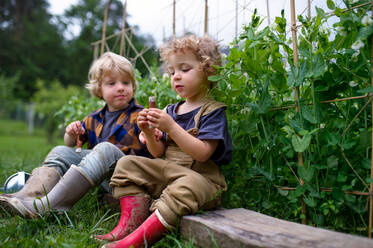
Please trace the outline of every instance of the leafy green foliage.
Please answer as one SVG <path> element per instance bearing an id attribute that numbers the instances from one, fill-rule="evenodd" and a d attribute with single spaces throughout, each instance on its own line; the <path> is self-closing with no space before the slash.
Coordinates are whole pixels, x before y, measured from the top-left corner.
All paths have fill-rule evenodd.
<path id="1" fill-rule="evenodd" d="M 35 103 L 35 108 L 36 112 L 43 115 L 45 120 L 46 120 L 47 138 L 50 142 L 53 142 L 53 135 L 57 128 L 59 120 L 56 117 L 55 113 L 62 108 L 70 97 L 78 93 L 79 91 L 77 87 L 71 86 L 65 88 L 57 81 L 52 82 L 48 84 L 41 80 L 37 80 L 37 88 L 38 90 L 34 96 L 33 99 Z"/>
<path id="2" fill-rule="evenodd" d="M 339 230 L 359 233 L 367 230 L 368 213 L 366 205 L 368 197 L 345 194 L 344 191 L 367 191 L 367 181 L 362 178 L 369 178 L 371 135 L 371 116 L 368 98 L 330 103 L 319 103 L 322 101 L 357 96 L 371 92 L 370 80 L 371 74 L 371 49 L 372 21 L 369 16 L 369 6 L 355 11 L 337 12 L 337 20 L 333 25 L 334 29 L 326 29 L 327 17 L 322 9 L 317 9 L 317 16 L 310 19 L 301 16 L 297 19 L 303 24 L 298 32 L 299 59 L 297 65 L 293 61 L 293 51 L 285 29 L 287 21 L 284 16 L 276 18 L 274 27 L 258 28 L 261 22 L 254 13 L 251 23 L 245 26 L 239 38 L 231 44 L 230 52 L 226 57 L 227 63 L 219 69 L 219 74 L 209 79 L 217 82 L 218 87 L 214 92 L 218 99 L 229 105 L 227 111 L 233 143 L 233 160 L 230 165 L 223 167 L 229 186 L 229 191 L 224 197 L 224 204 L 231 207 L 244 207 L 267 213 L 273 216 L 298 221 L 307 217 L 308 223 Z M 306 216 L 300 212 L 301 200 L 305 202 L 307 209 Z M 332 0 L 327 2 L 329 9 L 337 9 Z M 294 187 L 292 191 L 284 191 L 281 186 Z M 332 188 L 331 192 L 322 191 L 325 188 Z"/>

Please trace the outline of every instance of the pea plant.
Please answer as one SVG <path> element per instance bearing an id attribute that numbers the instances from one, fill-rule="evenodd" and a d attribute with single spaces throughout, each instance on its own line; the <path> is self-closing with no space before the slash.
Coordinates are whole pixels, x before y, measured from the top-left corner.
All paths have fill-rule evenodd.
<path id="1" fill-rule="evenodd" d="M 250 23 L 244 27 L 242 33 L 232 44 L 224 66 L 218 68 L 218 74 L 209 78 L 218 85 L 213 94 L 228 105 L 227 113 L 230 124 L 230 130 L 233 141 L 233 162 L 223 168 L 229 187 L 228 193 L 224 195 L 224 205 L 231 207 L 244 207 L 269 214 L 280 218 L 300 221 L 306 218 L 309 224 L 349 232 L 366 234 L 368 218 L 368 197 L 351 193 L 356 192 L 367 192 L 370 182 L 371 116 L 369 95 L 373 90 L 370 85 L 371 71 L 371 35 L 373 31 L 372 20 L 370 16 L 371 5 L 347 11 L 337 8 L 332 1 L 327 1 L 329 8 L 334 11 L 337 20 L 330 26 L 327 15 L 323 9 L 316 8 L 317 15 L 312 18 L 297 16 L 302 25 L 297 31 L 299 62 L 294 63 L 291 33 L 286 30 L 287 22 L 283 11 L 281 16 L 277 17 L 273 26 L 261 27 L 262 20 L 254 13 Z M 305 214 L 301 212 L 301 200 L 306 204 L 307 210 Z M 352 98 L 358 96 L 362 98 L 339 101 L 334 99 Z M 353 7 L 349 1 L 344 1 L 347 8 Z M 355 5 L 369 1 L 358 1 Z"/>

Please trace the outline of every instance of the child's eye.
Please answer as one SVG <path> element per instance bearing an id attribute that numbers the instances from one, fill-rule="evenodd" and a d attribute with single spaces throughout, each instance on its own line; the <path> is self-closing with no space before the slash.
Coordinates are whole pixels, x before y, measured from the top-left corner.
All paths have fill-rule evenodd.
<path id="1" fill-rule="evenodd" d="M 115 82 L 110 82 L 109 85 L 115 85 Z"/>
<path id="2" fill-rule="evenodd" d="M 182 70 L 183 72 L 187 72 L 191 69 L 187 68 L 183 68 Z"/>
<path id="3" fill-rule="evenodd" d="M 126 81 L 121 83 L 125 84 L 123 85 L 129 85 L 131 83 Z"/>

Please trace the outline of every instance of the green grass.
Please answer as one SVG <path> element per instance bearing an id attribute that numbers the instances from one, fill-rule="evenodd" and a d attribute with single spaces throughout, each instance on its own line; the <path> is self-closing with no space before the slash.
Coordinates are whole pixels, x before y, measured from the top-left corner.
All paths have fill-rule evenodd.
<path id="1" fill-rule="evenodd" d="M 12 216 L 3 209 L 0 209 L 0 247 L 78 247 L 101 247 L 102 243 L 94 240 L 90 238 L 90 234 L 110 232 L 114 227 L 119 219 L 119 214 L 114 212 L 100 201 L 98 186 L 91 190 L 69 211 L 61 214 L 53 213 L 47 217 L 35 220 L 29 220 L 21 218 L 17 216 Z M 24 123 L 11 121 L 0 120 L 0 184 L 4 183 L 7 177 L 18 171 L 32 172 L 32 169 L 40 165 L 51 148 L 58 144 L 62 144 L 62 139 L 57 139 L 57 144 L 48 144 L 46 139 L 42 130 L 37 130 L 34 135 L 29 135 L 27 131 L 27 127 Z M 168 235 L 152 247 L 193 247 L 192 243 L 183 241 L 177 233 Z"/>

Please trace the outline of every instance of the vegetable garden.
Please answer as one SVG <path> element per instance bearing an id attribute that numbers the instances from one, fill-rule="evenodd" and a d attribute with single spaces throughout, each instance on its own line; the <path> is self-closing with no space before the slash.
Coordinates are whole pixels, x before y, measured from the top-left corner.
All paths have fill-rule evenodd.
<path id="1" fill-rule="evenodd" d="M 372 14 L 373 2 L 369 0 L 349 0 L 337 1 L 327 0 L 328 11 L 317 7 L 315 16 L 296 15 L 293 7 L 291 20 L 287 19 L 284 11 L 271 26 L 264 26 L 265 20 L 254 11 L 250 23 L 243 27 L 240 34 L 230 45 L 223 66 L 219 67 L 217 75 L 209 78 L 218 86 L 211 90 L 211 96 L 227 104 L 227 114 L 233 145 L 233 159 L 230 164 L 222 167 L 228 183 L 228 191 L 223 194 L 222 207 L 231 208 L 242 207 L 279 218 L 344 232 L 372 237 L 373 220 L 373 181 L 372 136 L 373 114 L 372 45 L 373 23 Z M 8 216 L 2 220 L 4 243 L 10 247 L 16 243 L 24 246 L 47 245 L 66 245 L 63 234 L 56 234 L 55 230 L 60 230 L 72 237 L 70 242 L 88 247 L 96 247 L 96 243 L 89 238 L 89 234 L 96 232 L 99 225 L 110 230 L 112 218 L 107 216 L 109 210 L 97 203 L 97 190 L 86 196 L 89 203 L 81 201 L 79 207 L 64 215 L 36 221 L 30 221 Z M 88 96 L 87 92 L 74 87 L 62 87 L 57 83 L 47 84 L 46 79 L 39 79 L 37 93 L 32 97 L 36 104 L 36 111 L 48 117 L 54 127 L 56 121 L 60 121 L 60 127 L 64 128 L 70 122 L 84 117 L 103 104 Z M 147 77 L 137 71 L 138 88 L 135 96 L 140 104 L 147 106 L 148 96 L 156 95 L 159 109 L 179 99 L 170 88 L 170 78 L 155 64 L 145 68 L 150 70 Z M 24 169 L 29 169 L 38 163 L 25 157 L 22 163 L 2 156 L 3 175 Z M 18 76 L 7 78 L 1 75 L 0 91 L 5 108 Z M 180 248 L 179 237 L 170 236 L 166 242 L 176 242 Z M 106 40 L 106 49 L 119 42 Z M 97 213 L 91 218 L 85 218 L 93 213 Z M 165 247 L 165 240 L 158 245 Z M 46 153 L 49 147 L 45 147 L 42 152 Z"/>
<path id="2" fill-rule="evenodd" d="M 228 208 L 243 207 L 280 218 L 345 232 L 371 236 L 372 220 L 372 158 L 372 112 L 371 95 L 373 91 L 372 70 L 372 40 L 373 26 L 371 1 L 344 1 L 345 8 L 336 7 L 333 1 L 327 0 L 329 12 L 316 7 L 316 17 L 297 16 L 301 25 L 296 26 L 295 12 L 291 21 L 291 30 L 286 29 L 288 23 L 283 12 L 276 20 L 274 25 L 263 28 L 263 20 L 254 12 L 250 23 L 244 27 L 240 35 L 231 43 L 225 64 L 218 69 L 218 74 L 209 78 L 218 85 L 211 92 L 212 96 L 228 105 L 227 111 L 234 148 L 233 161 L 228 165 L 223 167 L 229 186 L 228 192 L 224 194 L 223 206 Z M 139 87 L 137 93 L 137 100 L 146 106 L 147 96 L 156 94 L 160 108 L 175 100 L 175 95 L 170 89 L 168 76 L 158 74 L 154 67 L 151 76 L 145 79 L 138 76 Z M 67 122 L 77 118 L 77 113 L 88 113 L 82 104 L 85 100 L 75 97 L 60 112 Z M 328 20 L 332 18 L 337 19 L 330 28 L 326 28 Z"/>
<path id="3" fill-rule="evenodd" d="M 292 37 L 288 37 L 285 16 L 277 17 L 275 28 L 258 29 L 262 20 L 254 13 L 251 23 L 245 27 L 239 38 L 233 43 L 225 66 L 219 69 L 220 74 L 212 78 L 220 86 L 215 91 L 216 96 L 228 104 L 231 123 L 231 130 L 235 147 L 234 160 L 225 170 L 229 182 L 230 190 L 225 202 L 232 207 L 243 206 L 281 218 L 295 220 L 321 227 L 325 227 L 346 232 L 365 234 L 368 230 L 371 237 L 371 220 L 369 201 L 369 184 L 373 182 L 370 177 L 371 163 L 371 147 L 372 115 L 370 94 L 373 90 L 371 83 L 371 36 L 373 29 L 372 20 L 369 16 L 372 5 L 367 1 L 359 1 L 353 5 L 348 1 L 344 1 L 348 9 L 344 10 L 335 7 L 333 1 L 327 1 L 329 7 L 339 19 L 333 24 L 334 30 L 326 29 L 325 24 L 331 15 L 317 7 L 317 16 L 310 18 L 298 16 L 301 26 L 297 27 L 292 19 Z M 352 7 L 359 4 L 359 8 Z"/>

